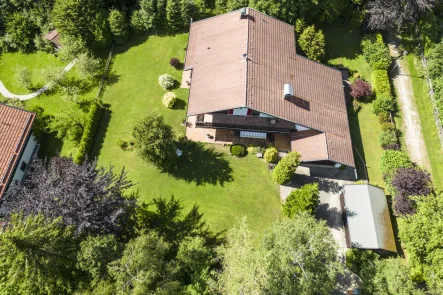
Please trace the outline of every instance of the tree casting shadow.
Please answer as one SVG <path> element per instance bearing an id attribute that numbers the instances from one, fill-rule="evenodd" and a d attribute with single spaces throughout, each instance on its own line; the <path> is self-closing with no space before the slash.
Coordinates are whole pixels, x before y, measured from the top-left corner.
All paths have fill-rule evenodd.
<path id="1" fill-rule="evenodd" d="M 176 178 L 184 180 L 189 183 L 193 182 L 197 185 L 211 184 L 214 185 L 220 184 L 222 187 L 226 182 L 230 182 L 233 180 L 232 173 L 232 169 L 230 166 L 228 161 L 224 158 L 224 154 L 215 150 L 214 148 L 206 146 L 203 143 L 187 141 L 179 144 L 179 148 L 184 154 L 178 159 L 177 166 L 169 173 Z"/>

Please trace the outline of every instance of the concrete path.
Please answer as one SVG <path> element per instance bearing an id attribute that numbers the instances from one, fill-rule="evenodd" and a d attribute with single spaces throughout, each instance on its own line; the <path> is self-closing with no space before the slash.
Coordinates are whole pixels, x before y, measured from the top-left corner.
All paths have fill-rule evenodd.
<path id="1" fill-rule="evenodd" d="M 18 99 L 22 101 L 28 100 L 36 97 L 43 93 L 47 90 L 51 88 L 52 84 L 52 82 L 44 86 L 38 90 L 32 93 L 24 95 L 18 95 L 14 94 L 7 90 L 3 83 L 0 80 L 0 94 L 7 98 L 12 99 Z M 74 60 L 66 66 L 63 70 L 65 72 L 69 71 L 75 64 L 78 60 Z"/>
<path id="2" fill-rule="evenodd" d="M 395 58 L 395 66 L 390 74 L 393 76 L 393 82 L 398 94 L 398 103 L 402 114 L 404 138 L 405 140 L 406 149 L 412 161 L 418 165 L 430 171 L 430 163 L 421 128 L 421 124 L 416 104 L 415 105 L 412 83 L 406 61 L 400 58 L 398 58 L 400 54 L 397 49 L 397 45 L 394 39 L 389 46 L 391 55 Z"/>

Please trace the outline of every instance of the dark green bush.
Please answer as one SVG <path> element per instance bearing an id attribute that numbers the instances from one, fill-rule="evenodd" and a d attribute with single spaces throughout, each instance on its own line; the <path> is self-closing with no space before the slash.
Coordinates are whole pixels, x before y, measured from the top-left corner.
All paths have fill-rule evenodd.
<path id="1" fill-rule="evenodd" d="M 390 122 L 390 114 L 385 112 L 380 112 L 378 115 L 378 119 L 380 123 L 389 122 Z"/>
<path id="2" fill-rule="evenodd" d="M 287 183 L 295 172 L 297 168 L 300 163 L 300 155 L 298 152 L 292 151 L 294 152 L 291 152 L 280 161 L 277 165 L 273 171 L 272 176 L 273 179 L 276 183 L 281 184 Z"/>
<path id="3" fill-rule="evenodd" d="M 390 130 L 394 130 L 396 129 L 395 124 L 391 122 L 388 122 L 384 121 L 386 122 L 381 122 L 381 127 L 383 131 Z"/>
<path id="4" fill-rule="evenodd" d="M 346 266 L 353 272 L 357 274 L 360 274 L 361 269 L 366 265 L 373 263 L 377 260 L 379 259 L 379 255 L 369 250 L 363 250 L 355 248 L 351 248 L 346 251 Z"/>
<path id="5" fill-rule="evenodd" d="M 384 147 L 392 144 L 396 144 L 398 142 L 397 133 L 396 129 L 386 129 L 380 136 L 379 141 L 381 146 Z"/>
<path id="6" fill-rule="evenodd" d="M 244 146 L 237 144 L 236 145 L 232 145 L 230 149 L 232 155 L 238 157 L 242 157 L 246 156 L 247 152 L 246 153 L 246 148 Z"/>
<path id="7" fill-rule="evenodd" d="M 375 93 L 377 97 L 392 97 L 391 88 L 390 82 L 389 81 L 388 72 L 385 70 L 374 70 L 371 75 L 372 86 Z"/>
<path id="8" fill-rule="evenodd" d="M 395 102 L 392 98 L 386 97 L 379 97 L 372 103 L 373 113 L 377 115 L 381 113 L 390 113 L 394 111 L 395 111 Z"/>
<path id="9" fill-rule="evenodd" d="M 428 70 L 429 76 L 433 79 L 437 79 L 443 76 L 443 42 L 442 42 L 438 44 L 430 51 L 430 52 L 427 58 L 428 60 Z"/>
<path id="10" fill-rule="evenodd" d="M 311 214 L 314 214 L 319 204 L 319 190 L 318 183 L 311 183 L 303 186 L 299 189 L 293 190 L 286 200 L 283 206 L 283 210 L 285 215 L 291 218 L 297 214 L 301 213 L 306 211 Z"/>
<path id="11" fill-rule="evenodd" d="M 98 103 L 93 103 L 89 109 L 87 121 L 84 128 L 83 134 L 80 141 L 79 148 L 74 160 L 78 164 L 82 164 L 86 156 L 90 151 L 92 144 L 96 131 L 101 114 L 102 108 Z"/>
<path id="12" fill-rule="evenodd" d="M 377 34 L 365 36 L 361 43 L 361 47 L 363 55 L 370 66 L 372 70 L 387 70 L 391 63 L 391 59 L 388 47 L 384 43 L 381 34 L 377 33 Z"/>

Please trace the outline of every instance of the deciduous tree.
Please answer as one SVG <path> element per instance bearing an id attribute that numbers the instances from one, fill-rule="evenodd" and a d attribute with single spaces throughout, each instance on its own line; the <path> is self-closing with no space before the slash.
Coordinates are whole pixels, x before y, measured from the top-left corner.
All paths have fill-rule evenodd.
<path id="1" fill-rule="evenodd" d="M 316 30 L 314 25 L 305 28 L 300 35 L 298 39 L 298 43 L 300 47 L 307 57 L 316 61 L 320 61 L 324 58 L 325 52 L 325 41 L 324 36 L 321 30 Z"/>
<path id="2" fill-rule="evenodd" d="M 47 165 L 41 160 L 37 159 L 33 164 L 29 179 L 22 185 L 15 186 L 5 198 L 3 205 L 6 211 L 11 213 L 22 212 L 24 216 L 41 214 L 50 219 L 61 217 L 64 224 L 73 227 L 76 234 L 85 233 L 103 233 L 120 234 L 119 222 L 128 208 L 135 205 L 135 200 L 129 200 L 125 197 L 124 190 L 132 186 L 131 182 L 126 179 L 126 172 L 122 171 L 118 174 L 114 174 L 111 167 L 107 169 L 97 166 L 96 162 L 87 162 L 82 165 L 77 165 L 70 158 L 56 157 L 51 159 Z"/>
<path id="3" fill-rule="evenodd" d="M 121 11 L 114 9 L 110 12 L 108 19 L 111 32 L 113 35 L 113 39 L 116 45 L 117 44 L 122 44 L 126 43 L 129 39 L 130 36 L 129 27 L 125 13 Z"/>
<path id="4" fill-rule="evenodd" d="M 134 128 L 132 133 L 135 139 L 137 152 L 141 158 L 154 164 L 158 168 L 165 171 L 170 169 L 175 164 L 177 157 L 173 132 L 171 127 L 164 122 L 164 117 L 156 113 L 148 113 L 142 120 L 138 122 Z"/>
<path id="5" fill-rule="evenodd" d="M 310 183 L 312 184 L 307 184 L 298 189 L 292 191 L 286 200 L 283 206 L 283 210 L 286 216 L 291 218 L 298 214 L 303 212 L 307 212 L 311 214 L 315 213 L 320 201 L 319 200 L 319 192 L 318 183 Z"/>

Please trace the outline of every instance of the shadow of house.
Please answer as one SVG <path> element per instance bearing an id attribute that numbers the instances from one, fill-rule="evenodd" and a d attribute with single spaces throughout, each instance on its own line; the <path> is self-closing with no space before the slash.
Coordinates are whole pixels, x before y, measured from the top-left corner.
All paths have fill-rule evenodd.
<path id="1" fill-rule="evenodd" d="M 179 149 L 182 150 L 183 154 L 178 160 L 177 165 L 173 170 L 169 172 L 175 178 L 184 180 L 190 183 L 194 183 L 197 185 L 204 185 L 206 184 L 219 185 L 223 186 L 225 183 L 233 181 L 232 170 L 228 161 L 224 158 L 225 154 L 217 151 L 212 147 L 205 146 L 203 143 L 187 141 L 186 142 L 179 144 Z"/>

